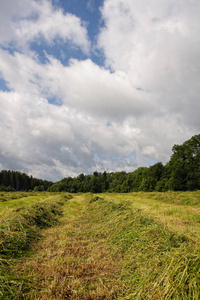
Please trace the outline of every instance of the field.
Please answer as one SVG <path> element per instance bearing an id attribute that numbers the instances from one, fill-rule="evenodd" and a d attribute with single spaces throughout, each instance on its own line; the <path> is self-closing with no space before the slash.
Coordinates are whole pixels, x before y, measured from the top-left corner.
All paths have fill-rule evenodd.
<path id="1" fill-rule="evenodd" d="M 28 193 L 22 192 L 0 193 L 0 299 L 99 299 L 185 299 L 200 299 L 200 191 L 194 192 L 139 193 L 117 194 L 112 193 L 98 194 L 80 194 L 33 192 Z"/>

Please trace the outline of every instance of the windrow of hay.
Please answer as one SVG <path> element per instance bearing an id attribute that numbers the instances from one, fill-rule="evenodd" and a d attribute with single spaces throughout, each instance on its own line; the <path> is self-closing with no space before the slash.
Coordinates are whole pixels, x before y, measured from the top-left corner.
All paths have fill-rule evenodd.
<path id="1" fill-rule="evenodd" d="M 114 256 L 120 255 L 123 261 L 123 266 L 118 278 L 118 283 L 126 287 L 126 296 L 119 295 L 117 299 L 200 299 L 200 252 L 199 245 L 184 235 L 180 235 L 172 232 L 154 220 L 140 209 L 131 210 L 131 203 L 127 202 L 115 203 L 115 201 L 95 201 L 90 204 L 90 213 L 93 217 L 91 227 L 91 232 L 102 235 L 107 238 L 111 247 Z"/>
<path id="2" fill-rule="evenodd" d="M 12 266 L 11 270 L 19 276 L 6 279 L 8 299 L 38 299 L 49 300 L 58 299 L 109 300 L 116 299 L 120 300 L 143 299 L 163 300 L 170 299 L 188 299 L 193 300 L 200 299 L 200 250 L 199 239 L 193 238 L 185 232 L 171 229 L 161 222 L 163 214 L 161 206 L 166 207 L 166 202 L 161 200 L 163 195 L 152 195 L 152 199 L 131 195 L 108 194 L 94 195 L 89 193 L 75 195 L 71 201 L 66 201 L 62 216 L 58 215 L 60 223 L 53 227 L 49 227 L 45 224 L 41 225 L 35 218 L 30 217 L 30 224 L 39 229 L 44 227 L 45 238 L 36 243 L 32 249 L 34 255 L 18 258 Z M 192 209 L 193 213 L 198 214 L 198 205 L 193 203 Z M 173 204 L 173 199 L 171 199 L 170 210 L 177 209 L 177 203 Z M 22 215 L 30 214 L 27 208 L 18 212 Z M 187 208 L 182 205 L 181 209 L 192 210 L 188 203 Z M 54 197 L 59 200 L 59 194 L 52 196 L 52 201 Z M 169 217 L 182 218 L 176 214 Z M 155 209 L 158 214 L 155 218 Z M 8 261 L 11 265 L 14 260 Z M 15 290 L 15 296 L 11 293 Z M 65 195 L 60 195 L 61 199 Z"/>
<path id="3" fill-rule="evenodd" d="M 22 282 L 29 281 L 25 278 L 15 276 L 12 271 L 13 266 L 16 262 L 15 258 L 23 257 L 34 243 L 42 237 L 41 229 L 47 228 L 57 224 L 63 210 L 62 207 L 66 200 L 61 196 L 59 200 L 51 201 L 41 201 L 35 204 L 25 208 L 21 207 L 12 212 L 10 216 L 3 220 L 1 220 L 0 227 L 0 299 L 15 299 L 22 289 Z"/>
<path id="4" fill-rule="evenodd" d="M 66 203 L 64 215 L 61 219 L 61 223 L 54 227 L 45 230 L 45 234 L 46 238 L 37 243 L 34 249 L 35 255 L 25 260 L 23 258 L 15 268 L 15 272 L 26 277 L 31 276 L 31 281 L 29 284 L 29 293 L 23 290 L 20 295 L 29 299 L 108 299 L 115 299 L 117 291 L 120 289 L 120 285 L 115 284 L 117 275 L 120 270 L 120 265 L 117 258 L 112 257 L 107 241 L 102 238 L 87 234 L 88 226 L 90 227 L 90 216 L 88 213 L 88 200 L 84 201 L 80 195 L 77 202 L 76 198 Z"/>
<path id="5" fill-rule="evenodd" d="M 39 238 L 40 238 L 41 234 L 39 233 L 38 228 L 43 228 L 51 226 L 55 224 L 58 220 L 59 215 L 61 215 L 62 211 L 61 205 L 64 203 L 60 201 L 52 202 L 47 202 L 45 201 L 37 203 L 26 209 L 21 208 L 18 213 L 18 210 L 0 224 L 0 255 L 3 255 L 7 257 L 13 257 L 20 256 L 24 250 L 28 250 L 32 242 Z"/>

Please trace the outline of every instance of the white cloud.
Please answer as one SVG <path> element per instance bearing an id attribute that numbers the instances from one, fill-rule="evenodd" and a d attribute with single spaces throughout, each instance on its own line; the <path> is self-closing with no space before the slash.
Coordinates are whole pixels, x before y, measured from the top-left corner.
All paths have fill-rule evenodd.
<path id="1" fill-rule="evenodd" d="M 199 76 L 200 62 L 199 64 L 200 38 L 199 34 L 200 28 L 199 16 L 200 10 L 200 5 L 199 1 L 194 2 L 188 1 L 173 1 L 169 0 L 160 2 L 153 0 L 146 2 L 145 0 L 139 1 L 106 0 L 102 12 L 105 23 L 105 27 L 103 28 L 99 37 L 99 46 L 102 47 L 106 57 L 106 63 L 114 70 L 123 70 L 128 74 L 132 81 L 133 85 L 153 92 L 158 98 L 168 96 L 167 106 L 169 105 L 168 100 L 172 106 L 178 99 L 180 106 L 182 96 L 185 95 L 186 85 L 190 86 L 186 94 L 191 88 L 199 91 L 199 85 L 197 79 Z M 168 99 L 176 98 L 176 101 Z M 162 105 L 165 105 L 164 100 Z"/>
<path id="2" fill-rule="evenodd" d="M 154 161 L 168 162 L 174 143 L 181 143 L 200 131 L 199 113 L 200 107 L 199 97 L 200 91 L 199 79 L 200 75 L 200 25 L 199 18 L 200 6 L 199 1 L 179 0 L 175 2 L 171 0 L 164 1 L 106 0 L 101 10 L 104 23 L 98 38 L 98 44 L 105 56 L 105 67 L 100 67 L 89 58 L 85 60 L 71 59 L 66 67 L 59 59 L 46 53 L 46 60 L 41 63 L 36 52 L 31 51 L 29 47 L 32 41 L 41 44 L 41 37 L 49 43 L 61 43 L 66 40 L 86 52 L 91 48 L 85 25 L 74 15 L 64 14 L 62 10 L 54 9 L 50 1 L 37 1 L 19 0 L 14 10 L 11 0 L 0 2 L 0 10 L 3 17 L 0 20 L 0 43 L 9 49 L 0 48 L 0 73 L 10 91 L 0 93 L 0 166 L 3 168 L 23 170 L 35 176 L 53 180 L 57 180 L 65 176 L 74 176 L 82 172 L 91 173 L 96 170 L 118 171 L 122 170 L 131 171 L 140 166 L 148 165 Z M 14 51 L 10 51 L 12 43 Z"/>
<path id="3" fill-rule="evenodd" d="M 85 24 L 76 16 L 69 13 L 64 14 L 61 9 L 54 9 L 50 1 L 44 0 L 39 1 L 33 0 L 21 0 L 17 1 L 16 5 L 13 5 L 13 1 L 9 0 L 0 2 L 1 17 L 0 20 L 0 44 L 5 45 L 13 45 L 13 41 L 17 47 L 27 48 L 31 42 L 36 42 L 40 43 L 40 39 L 43 38 L 47 43 L 52 44 L 59 40 L 64 42 L 69 41 L 75 46 L 80 47 L 87 54 L 90 50 L 90 43 L 87 34 L 87 30 Z"/>
<path id="4" fill-rule="evenodd" d="M 99 37 L 98 44 L 102 49 L 105 55 L 107 66 L 111 67 L 114 72 L 122 71 L 125 72 L 132 85 L 139 88 L 145 92 L 150 102 L 153 102 L 157 107 L 155 112 L 162 117 L 163 114 L 179 115 L 186 127 L 193 127 L 194 131 L 199 130 L 199 121 L 196 111 L 199 110 L 199 100 L 200 87 L 199 83 L 200 71 L 200 61 L 199 57 L 200 49 L 200 24 L 199 20 L 200 8 L 200 1 L 187 1 L 180 0 L 175 2 L 170 0 L 160 2 L 153 0 L 146 2 L 145 0 L 137 1 L 106 0 L 102 9 L 102 15 L 105 25 L 102 29 Z"/>
<path id="5" fill-rule="evenodd" d="M 42 94 L 46 96 L 53 96 L 62 99 L 63 104 L 74 109 L 88 114 L 94 117 L 121 119 L 129 115 L 138 116 L 146 112 L 154 109 L 154 105 L 150 102 L 148 98 L 130 84 L 130 81 L 119 72 L 111 73 L 107 70 L 96 65 L 89 59 L 84 61 L 72 60 L 69 66 L 65 67 L 56 59 L 49 56 L 49 60 L 46 64 L 42 64 L 32 58 L 22 54 L 16 53 L 12 55 L 5 51 L 0 51 L 1 56 L 0 65 L 4 79 L 8 82 L 9 88 L 24 93 L 30 93 L 38 95 Z"/>

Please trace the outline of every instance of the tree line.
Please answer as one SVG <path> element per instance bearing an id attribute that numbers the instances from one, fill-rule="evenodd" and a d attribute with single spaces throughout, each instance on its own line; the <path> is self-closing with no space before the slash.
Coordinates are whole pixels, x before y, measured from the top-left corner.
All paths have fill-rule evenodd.
<path id="1" fill-rule="evenodd" d="M 32 190 L 41 191 L 45 191 L 54 183 L 52 182 L 35 178 L 24 173 L 18 172 L 19 171 L 2 170 L 0 173 L 0 191 L 27 191 Z"/>
<path id="2" fill-rule="evenodd" d="M 34 190 L 56 192 L 66 191 L 71 193 L 84 192 L 100 193 L 103 192 L 117 192 L 122 193 L 143 191 L 147 192 L 158 191 L 164 192 L 169 190 L 178 191 L 190 191 L 200 189 L 200 134 L 194 136 L 189 140 L 180 145 L 174 145 L 172 149 L 173 154 L 170 158 L 169 162 L 164 165 L 160 162 L 157 163 L 149 167 L 141 167 L 133 172 L 127 173 L 125 171 L 119 172 L 113 172 L 107 173 L 105 170 L 103 173 L 96 171 L 91 175 L 81 174 L 73 178 L 71 177 L 65 178 L 53 184 L 54 183 L 48 181 L 34 178 L 26 174 L 15 171 L 6 171 L 4 170 L 0 172 L 0 190 Z"/>
<path id="3" fill-rule="evenodd" d="M 81 174 L 74 178 L 71 177 L 65 178 L 51 186 L 48 190 L 57 192 L 64 191 L 75 193 L 80 192 L 90 192 L 94 193 L 109 192 L 119 192 L 124 193 L 131 192 L 146 191 L 144 192 L 160 191 L 164 192 L 169 190 L 178 191 L 190 191 L 200 189 L 200 134 L 194 136 L 189 140 L 180 145 L 174 145 L 172 149 L 173 153 L 168 163 L 165 165 L 159 162 L 149 167 L 141 167 L 130 173 L 126 173 L 125 171 L 119 172 L 103 173 L 95 171 L 92 175 L 87 175 Z"/>

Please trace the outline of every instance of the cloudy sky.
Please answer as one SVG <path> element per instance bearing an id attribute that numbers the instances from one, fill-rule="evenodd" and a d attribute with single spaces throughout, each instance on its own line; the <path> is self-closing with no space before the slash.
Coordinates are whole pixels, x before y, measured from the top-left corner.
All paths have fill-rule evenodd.
<path id="1" fill-rule="evenodd" d="M 181 144 L 200 131 L 200 0 L 39 0 L 0 0 L 0 170 L 5 169 L 16 170 L 27 173 L 39 178 L 56 181 L 64 177 L 75 176 L 81 173 L 91 174 L 95 171 L 133 171 L 141 166 L 149 166 L 159 161 L 166 163 L 170 159 L 172 145 Z"/>

